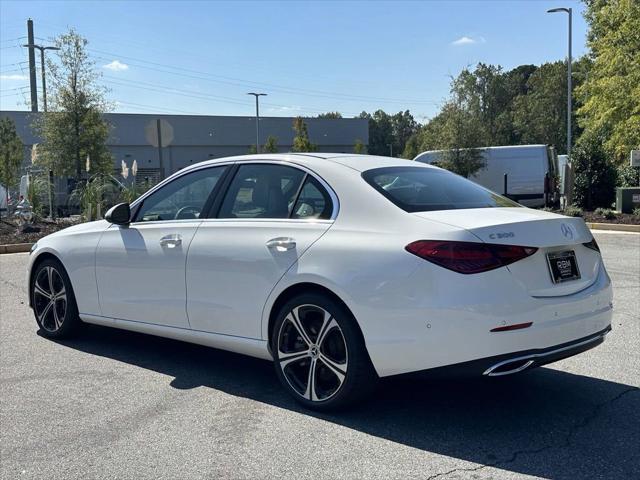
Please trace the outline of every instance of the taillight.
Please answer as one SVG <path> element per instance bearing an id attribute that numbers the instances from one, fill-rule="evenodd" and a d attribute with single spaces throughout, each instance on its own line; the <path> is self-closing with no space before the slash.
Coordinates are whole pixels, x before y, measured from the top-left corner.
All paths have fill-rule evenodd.
<path id="1" fill-rule="evenodd" d="M 407 251 L 428 261 L 453 271 L 464 274 L 470 274 L 488 271 L 508 265 L 532 255 L 538 250 L 534 247 L 529 247 L 493 244 L 469 242 L 422 240 L 411 243 L 405 247 Z"/>
<path id="2" fill-rule="evenodd" d="M 596 238 L 592 238 L 591 242 L 583 243 L 583 247 L 584 246 L 595 251 L 600 252 L 600 249 L 595 239 Z"/>

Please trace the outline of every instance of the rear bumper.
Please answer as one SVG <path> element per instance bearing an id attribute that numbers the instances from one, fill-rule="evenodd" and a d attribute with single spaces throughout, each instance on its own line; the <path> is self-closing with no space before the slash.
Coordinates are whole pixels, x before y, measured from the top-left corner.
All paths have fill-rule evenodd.
<path id="1" fill-rule="evenodd" d="M 610 325 L 604 329 L 591 335 L 569 342 L 541 349 L 534 349 L 509 353 L 441 367 L 414 372 L 405 375 L 413 375 L 429 377 L 457 377 L 502 376 L 515 374 L 561 360 L 581 353 L 594 348 L 604 342 L 606 335 L 612 330 Z"/>
<path id="2" fill-rule="evenodd" d="M 356 318 L 367 318 L 371 322 L 361 323 L 370 356 L 378 375 L 382 377 L 481 362 L 479 376 L 496 363 L 528 354 L 544 352 L 549 359 L 528 359 L 520 365 L 510 365 L 525 369 L 555 360 L 555 355 L 566 356 L 572 352 L 552 352 L 561 346 L 573 346 L 608 329 L 612 319 L 612 291 L 609 277 L 602 266 L 597 279 L 590 287 L 571 295 L 542 298 L 531 297 L 511 276 L 497 270 L 481 275 L 456 278 L 455 289 L 453 281 L 430 281 L 423 268 L 418 270 L 406 288 L 411 301 L 405 301 L 403 308 L 386 315 L 383 309 L 355 312 Z M 528 328 L 498 332 L 495 327 L 530 324 Z M 375 325 L 376 329 L 370 328 L 374 319 L 380 319 Z M 446 273 L 440 272 L 439 278 L 446 277 Z M 530 360 L 534 360 L 530 365 L 523 367 Z"/>

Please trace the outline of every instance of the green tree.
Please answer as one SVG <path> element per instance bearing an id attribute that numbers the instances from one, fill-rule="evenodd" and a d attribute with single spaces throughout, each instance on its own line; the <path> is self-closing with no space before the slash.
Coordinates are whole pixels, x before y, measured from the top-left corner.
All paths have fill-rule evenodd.
<path id="1" fill-rule="evenodd" d="M 59 63 L 48 60 L 50 90 L 49 113 L 41 115 L 34 127 L 43 140 L 39 152 L 41 160 L 45 167 L 54 171 L 55 175 L 72 175 L 78 179 L 83 175 L 84 160 L 88 155 L 91 159 L 91 173 L 110 172 L 113 168 L 113 161 L 106 144 L 110 130 L 110 126 L 103 117 L 103 112 L 108 108 L 104 98 L 105 90 L 96 84 L 99 77 L 94 64 L 89 58 L 86 49 L 87 41 L 72 29 L 68 32 L 56 38 L 55 44 L 59 49 Z"/>
<path id="2" fill-rule="evenodd" d="M 262 150 L 263 153 L 278 153 L 277 137 L 270 135 L 267 138 Z"/>
<path id="3" fill-rule="evenodd" d="M 498 136 L 499 119 L 508 106 L 510 99 L 508 95 L 505 83 L 505 77 L 500 66 L 489 65 L 479 62 L 474 71 L 465 68 L 456 79 L 452 79 L 452 93 L 459 104 L 463 105 L 467 115 L 480 123 L 482 136 L 481 143 L 488 145 L 495 144 Z"/>
<path id="4" fill-rule="evenodd" d="M 617 186 L 624 187 L 636 187 L 640 186 L 640 168 L 632 166 L 628 164 L 618 166 L 617 171 L 618 177 Z"/>
<path id="5" fill-rule="evenodd" d="M 559 153 L 566 153 L 566 145 L 567 111 L 566 107 L 567 73 L 566 63 L 558 61 L 544 64 L 529 76 L 526 94 L 516 97 L 512 106 L 512 119 L 518 141 L 525 144 L 537 143 L 554 145 Z M 584 77 L 588 68 L 588 59 L 581 59 L 573 63 L 572 67 L 575 74 L 574 84 L 579 85 Z M 574 121 L 572 133 L 573 138 L 577 138 L 581 132 L 579 127 Z M 574 110 L 577 106 L 576 99 L 574 99 Z"/>
<path id="6" fill-rule="evenodd" d="M 408 109 L 397 113 L 392 116 L 391 119 L 393 142 L 393 151 L 402 154 L 405 149 L 407 141 L 417 132 L 419 126 Z"/>
<path id="7" fill-rule="evenodd" d="M 378 155 L 389 156 L 389 144 L 394 145 L 393 126 L 391 116 L 382 110 L 378 110 L 372 114 L 363 111 L 358 118 L 367 119 L 369 128 L 369 139 L 368 152 L 373 155 Z"/>
<path id="8" fill-rule="evenodd" d="M 293 128 L 295 132 L 295 135 L 293 139 L 292 151 L 297 152 L 311 152 L 316 151 L 317 148 L 315 144 L 311 143 L 309 139 L 307 126 L 302 117 L 296 117 L 293 122 Z"/>
<path id="9" fill-rule="evenodd" d="M 451 103 L 444 108 L 446 120 L 441 132 L 444 149 L 442 160 L 438 162 L 439 166 L 465 177 L 470 177 L 486 166 L 479 147 L 482 143 L 483 133 L 475 115 L 466 110 L 459 101 L 457 104 Z"/>
<path id="10" fill-rule="evenodd" d="M 356 139 L 354 145 L 353 152 L 357 154 L 365 154 L 367 153 L 367 149 L 362 140 L 358 139 Z"/>
<path id="11" fill-rule="evenodd" d="M 583 85 L 577 88 L 577 93 L 584 103 L 578 110 L 578 118 L 587 135 L 594 136 L 602 136 L 605 151 L 610 154 L 617 163 L 622 163 L 627 160 L 631 149 L 640 147 L 640 2 L 636 0 L 585 0 L 586 5 L 585 18 L 591 27 L 586 38 L 593 64 Z"/>
<path id="12" fill-rule="evenodd" d="M 0 120 L 0 184 L 6 189 L 7 201 L 9 188 L 16 185 L 19 178 L 20 168 L 24 155 L 23 144 L 16 131 L 15 124 L 11 119 L 5 117 Z"/>
<path id="13" fill-rule="evenodd" d="M 575 177 L 574 190 L 574 203 L 588 210 L 592 210 L 598 207 L 610 208 L 615 199 L 615 189 L 617 181 L 617 171 L 607 157 L 604 146 L 604 137 L 595 135 L 585 134 L 580 138 L 572 152 L 572 163 Z"/>
<path id="14" fill-rule="evenodd" d="M 317 116 L 317 118 L 332 119 L 339 119 L 343 118 L 342 114 L 340 112 L 336 111 L 334 112 L 330 112 L 322 113 Z"/>

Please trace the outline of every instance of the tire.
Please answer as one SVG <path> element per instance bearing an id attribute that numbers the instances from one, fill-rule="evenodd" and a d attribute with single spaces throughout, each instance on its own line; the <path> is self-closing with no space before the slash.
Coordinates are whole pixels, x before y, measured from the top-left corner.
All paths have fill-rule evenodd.
<path id="1" fill-rule="evenodd" d="M 363 399 L 373 391 L 377 377 L 373 368 L 360 331 L 353 316 L 340 304 L 326 295 L 315 293 L 299 294 L 289 300 L 279 311 L 272 333 L 271 343 L 276 374 L 284 387 L 293 398 L 307 408 L 323 411 L 333 410 L 345 407 Z"/>
<path id="2" fill-rule="evenodd" d="M 38 264 L 32 275 L 30 287 L 31 302 L 35 318 L 42 335 L 48 338 L 60 339 L 69 337 L 77 331 L 82 323 L 79 318 L 77 305 L 71 283 L 65 269 L 59 261 L 52 259 L 46 259 Z"/>

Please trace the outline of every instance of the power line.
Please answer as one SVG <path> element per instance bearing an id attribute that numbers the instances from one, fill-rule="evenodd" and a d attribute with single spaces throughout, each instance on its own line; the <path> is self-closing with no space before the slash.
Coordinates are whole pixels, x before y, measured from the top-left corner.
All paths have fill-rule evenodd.
<path id="1" fill-rule="evenodd" d="M 148 82 L 137 81 L 121 79 L 105 75 L 104 78 L 107 78 L 106 83 L 115 85 L 155 91 L 162 93 L 166 93 L 193 98 L 204 99 L 212 101 L 232 104 L 246 106 L 250 106 L 251 102 L 245 102 L 231 98 L 194 91 L 178 89 Z M 327 109 L 317 109 L 301 107 L 295 110 L 323 113 Z M 291 107 L 287 105 L 277 104 L 264 102 L 263 105 L 272 107 L 287 108 Z M 344 112 L 348 115 L 357 115 L 357 113 L 351 112 Z"/>
<path id="2" fill-rule="evenodd" d="M 170 111 L 178 113 L 193 115 L 197 115 L 200 113 L 195 112 L 176 109 L 171 108 L 162 106 L 163 107 L 157 106 L 128 102 L 116 100 L 115 102 L 119 105 L 129 105 L 134 107 L 139 108 L 150 110 L 157 113 L 162 110 Z"/>
<path id="3" fill-rule="evenodd" d="M 192 51 L 164 47 L 160 48 L 154 48 L 152 44 L 132 41 L 128 40 L 125 43 L 120 36 L 110 35 L 103 33 L 97 35 L 94 33 L 90 33 L 90 38 L 94 39 L 102 40 L 108 43 L 113 43 L 126 46 L 127 48 L 136 47 L 144 48 L 145 52 L 150 50 L 160 52 L 164 55 L 169 51 L 179 54 L 181 58 L 189 58 L 200 63 L 202 60 L 202 55 L 194 56 Z M 225 64 L 233 68 L 249 71 L 253 76 L 257 69 L 270 74 L 274 71 L 272 66 L 262 67 L 253 63 L 249 65 L 234 62 Z M 317 80 L 323 76 L 314 71 L 313 74 L 306 74 L 298 69 L 283 72 L 287 78 L 303 78 Z M 38 26 L 44 25 L 45 29 L 60 30 L 65 30 L 69 28 L 51 24 L 38 20 Z M 220 61 L 216 59 L 216 65 L 221 65 Z M 46 41 L 51 41 L 54 37 L 49 37 Z M 402 103 L 410 103 L 410 101 L 402 100 Z"/>
<path id="4" fill-rule="evenodd" d="M 294 87 L 282 86 L 270 83 L 249 81 L 233 77 L 211 74 L 211 73 L 163 64 L 116 53 L 89 48 L 88 50 L 95 53 L 109 55 L 150 65 L 167 68 L 198 75 L 204 76 L 205 78 L 198 77 L 165 70 L 156 70 L 165 73 L 177 75 L 188 76 L 194 78 L 237 86 L 245 88 L 252 88 L 256 86 L 265 87 L 275 91 L 280 91 L 284 93 L 289 93 L 344 100 L 365 101 L 377 101 L 383 103 L 408 103 L 431 104 L 435 105 L 439 103 L 434 101 L 386 98 L 328 92 L 320 90 L 305 89 Z M 144 65 L 135 65 L 139 67 L 153 69 Z M 97 57 L 108 62 L 109 58 L 101 57 Z M 221 80 L 213 80 L 216 78 Z"/>

